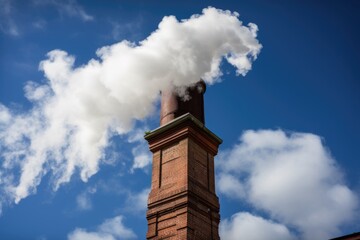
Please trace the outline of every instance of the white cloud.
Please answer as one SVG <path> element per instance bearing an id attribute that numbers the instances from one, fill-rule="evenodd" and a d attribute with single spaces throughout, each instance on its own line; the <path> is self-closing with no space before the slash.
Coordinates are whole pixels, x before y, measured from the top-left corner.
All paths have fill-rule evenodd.
<path id="1" fill-rule="evenodd" d="M 79 194 L 76 198 L 77 208 L 80 210 L 88 210 L 92 209 L 93 205 L 92 207 L 91 195 L 93 195 L 97 191 L 95 187 L 89 187 L 84 191 Z"/>
<path id="2" fill-rule="evenodd" d="M 120 40 L 124 38 L 125 35 L 129 39 L 139 39 L 142 34 L 141 30 L 141 26 L 143 22 L 143 18 L 140 14 L 139 16 L 137 16 L 132 20 L 128 22 L 123 22 L 113 21 L 111 20 L 109 21 L 112 27 L 111 33 L 111 37 L 116 41 Z"/>
<path id="3" fill-rule="evenodd" d="M 18 27 L 13 18 L 13 12 L 14 10 L 10 0 L 0 0 L 0 30 L 4 33 L 13 36 L 19 36 L 20 34 L 19 28 Z"/>
<path id="4" fill-rule="evenodd" d="M 116 240 L 136 239 L 136 234 L 130 229 L 123 225 L 123 216 L 117 216 L 110 219 L 105 220 L 101 225 L 97 227 L 97 231 L 88 231 L 84 229 L 77 228 L 72 232 L 68 234 L 68 240 Z"/>
<path id="5" fill-rule="evenodd" d="M 34 0 L 33 2 L 36 4 L 48 5 L 52 5 L 57 9 L 61 16 L 62 15 L 66 15 L 72 17 L 77 17 L 83 20 L 84 21 L 90 21 L 94 20 L 94 17 L 87 13 L 80 4 L 78 4 L 76 0 Z"/>
<path id="6" fill-rule="evenodd" d="M 152 160 L 152 156 L 147 146 L 147 142 L 146 144 L 144 140 L 143 142 L 132 149 L 132 154 L 134 159 L 133 161 L 133 165 L 131 169 L 132 173 L 135 169 L 142 169 L 150 165 Z"/>
<path id="7" fill-rule="evenodd" d="M 230 220 L 226 219 L 221 220 L 219 228 L 220 235 L 221 239 L 228 240 L 236 240 L 240 239 L 253 240 L 290 240 L 295 239 L 288 230 L 286 226 L 270 221 L 258 216 L 255 216 L 249 213 L 244 212 L 240 212 L 233 215 Z"/>
<path id="8" fill-rule="evenodd" d="M 351 221 L 356 214 L 358 203 L 358 197 L 343 182 L 340 171 L 331 155 L 317 135 L 304 133 L 295 133 L 287 134 L 280 130 L 267 130 L 253 131 L 245 131 L 241 138 L 241 142 L 228 151 L 222 153 L 218 165 L 221 173 L 220 182 L 224 177 L 236 180 L 229 181 L 225 184 L 219 184 L 219 191 L 225 194 L 231 194 L 231 190 L 235 187 L 233 182 L 238 181 L 245 193 L 237 195 L 240 200 L 247 201 L 257 209 L 267 212 L 274 219 L 282 224 L 294 227 L 300 232 L 303 239 L 326 239 L 339 233 L 341 225 Z"/>
<path id="9" fill-rule="evenodd" d="M 47 240 L 46 236 L 40 236 L 35 239 L 37 240 Z"/>
<path id="10" fill-rule="evenodd" d="M 37 29 L 41 29 L 41 30 L 46 28 L 47 24 L 47 23 L 44 19 L 40 19 L 36 21 L 35 21 L 32 23 L 33 27 Z"/>
<path id="11" fill-rule="evenodd" d="M 132 130 L 132 131 L 128 133 L 128 137 L 127 140 L 129 143 L 144 142 L 144 137 L 147 127 L 142 127 L 140 128 L 136 128 Z"/>
<path id="12" fill-rule="evenodd" d="M 148 197 L 150 190 L 150 188 L 146 188 L 139 192 L 135 193 L 129 193 L 126 203 L 126 209 L 132 210 L 130 211 L 132 212 L 144 212 L 147 208 L 147 203 Z"/>
<path id="13" fill-rule="evenodd" d="M 2 105 L 0 105 L 0 124 L 8 124 L 11 119 L 11 115 L 8 109 Z"/>
<path id="14" fill-rule="evenodd" d="M 76 0 L 33 0 L 32 2 L 36 5 L 49 5 L 55 7 L 61 16 L 77 17 L 86 22 L 94 20 L 94 17 L 86 12 L 80 4 L 78 4 Z M 21 35 L 22 31 L 20 31 L 19 27 L 16 20 L 16 15 L 19 11 L 19 9 L 15 7 L 17 4 L 10 0 L 0 0 L 0 30 L 5 34 L 16 37 Z M 44 20 L 40 19 L 33 22 L 32 26 L 37 29 L 44 29 L 48 23 Z"/>
<path id="15" fill-rule="evenodd" d="M 132 131 L 128 133 L 128 136 L 127 141 L 130 143 L 136 144 L 132 149 L 131 151 L 133 156 L 133 164 L 130 170 L 132 173 L 136 169 L 143 169 L 150 165 L 151 164 L 152 156 L 148 148 L 148 146 L 145 140 L 144 141 L 144 137 L 146 126 L 145 127 L 137 128 L 133 129 Z"/>
<path id="16" fill-rule="evenodd" d="M 241 198 L 245 197 L 245 190 L 243 185 L 238 178 L 234 177 L 233 175 L 220 173 L 217 177 L 217 186 L 221 191 L 222 193 L 231 198 Z"/>
<path id="17" fill-rule="evenodd" d="M 76 201 L 78 209 L 83 210 L 90 210 L 92 208 L 92 204 L 90 199 L 88 195 L 84 193 L 79 194 L 76 198 Z"/>
<path id="18" fill-rule="evenodd" d="M 187 20 L 178 21 L 174 16 L 164 17 L 156 31 L 138 45 L 124 41 L 97 49 L 98 59 L 91 59 L 87 64 L 74 68 L 75 57 L 61 50 L 53 50 L 47 54 L 47 59 L 41 62 L 39 67 L 49 82 L 42 85 L 29 83 L 25 89 L 26 95 L 34 104 L 32 111 L 16 113 L 4 106 L 0 106 L 0 116 L 5 119 L 10 114 L 10 120 L 0 125 L 0 137 L 1 155 L 10 170 L 19 169 L 19 174 L 13 175 L 15 179 L 8 192 L 9 186 L 0 185 L 0 192 L 17 203 L 22 199 L 35 192 L 43 176 L 47 173 L 53 174 L 53 185 L 55 190 L 63 183 L 69 182 L 74 172 L 79 172 L 82 180 L 86 181 L 99 170 L 100 164 L 106 162 L 105 148 L 111 145 L 111 136 L 128 133 L 133 127 L 134 121 L 148 117 L 153 113 L 161 90 L 175 87 L 179 91 L 203 78 L 209 84 L 214 84 L 221 74 L 219 61 L 224 58 L 234 63 L 238 73 L 244 74 L 251 69 L 249 62 L 259 54 L 261 46 L 257 40 L 254 25 L 247 27 L 242 25 L 237 14 L 212 8 L 206 8 L 201 15 L 195 15 Z M 141 153 L 135 156 L 134 168 L 144 167 L 151 161 Z M 242 65 L 237 59 L 246 58 L 250 61 Z M 7 171 L 1 166 L 0 171 L 12 174 Z"/>

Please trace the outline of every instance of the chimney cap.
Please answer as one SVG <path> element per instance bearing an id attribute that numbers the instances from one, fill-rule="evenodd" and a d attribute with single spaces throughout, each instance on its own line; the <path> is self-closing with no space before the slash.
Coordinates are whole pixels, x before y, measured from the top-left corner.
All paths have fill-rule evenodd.
<path id="1" fill-rule="evenodd" d="M 176 90 L 167 90 L 162 92 L 161 102 L 160 125 L 161 126 L 184 114 L 190 113 L 200 121 L 204 124 L 205 123 L 204 108 L 204 101 L 203 96 L 206 90 L 206 85 L 204 81 L 200 79 L 200 81 L 186 89 L 186 97 L 181 97 L 177 94 Z"/>

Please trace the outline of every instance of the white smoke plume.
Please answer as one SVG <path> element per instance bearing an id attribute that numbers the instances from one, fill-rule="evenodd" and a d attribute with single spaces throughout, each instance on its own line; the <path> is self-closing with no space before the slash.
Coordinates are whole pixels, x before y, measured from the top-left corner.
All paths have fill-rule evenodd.
<path id="1" fill-rule="evenodd" d="M 75 57 L 62 50 L 54 50 L 49 52 L 46 59 L 40 63 L 39 67 L 48 81 L 44 84 L 29 82 L 25 88 L 26 97 L 33 103 L 32 109 L 27 112 L 16 112 L 0 104 L 0 147 L 1 155 L 0 180 L 1 202 L 17 202 L 35 192 L 44 174 L 51 174 L 55 191 L 63 183 L 69 182 L 74 173 L 79 172 L 82 180 L 86 181 L 99 170 L 100 164 L 106 160 L 104 151 L 109 144 L 112 136 L 129 132 L 132 128 L 134 121 L 146 118 L 153 113 L 160 91 L 172 87 L 183 88 L 203 79 L 209 84 L 215 83 L 221 75 L 220 64 L 223 58 L 236 68 L 237 74 L 244 75 L 251 69 L 252 62 L 260 52 L 261 46 L 256 38 L 257 26 L 251 23 L 245 27 L 238 18 L 240 14 L 208 7 L 199 15 L 193 15 L 189 19 L 179 21 L 173 16 L 164 17 L 154 32 L 138 44 L 124 41 L 96 50 L 97 57 L 82 66 L 74 67 Z"/>

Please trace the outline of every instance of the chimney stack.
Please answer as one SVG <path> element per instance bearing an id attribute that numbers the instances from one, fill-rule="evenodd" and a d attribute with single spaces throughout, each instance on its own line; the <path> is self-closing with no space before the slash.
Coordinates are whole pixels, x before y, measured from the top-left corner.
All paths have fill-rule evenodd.
<path id="1" fill-rule="evenodd" d="M 146 134 L 144 138 L 148 141 L 150 150 L 153 154 L 151 190 L 148 200 L 148 208 L 147 212 L 148 228 L 146 238 L 153 240 L 167 239 L 172 240 L 183 240 L 187 239 L 202 240 L 219 240 L 218 226 L 220 221 L 219 208 L 219 202 L 215 192 L 214 159 L 222 140 L 205 127 L 204 106 L 203 95 L 206 89 L 205 83 L 201 81 L 194 86 L 187 89 L 190 99 L 184 101 L 173 91 L 166 91 L 162 92 L 160 127 Z"/>

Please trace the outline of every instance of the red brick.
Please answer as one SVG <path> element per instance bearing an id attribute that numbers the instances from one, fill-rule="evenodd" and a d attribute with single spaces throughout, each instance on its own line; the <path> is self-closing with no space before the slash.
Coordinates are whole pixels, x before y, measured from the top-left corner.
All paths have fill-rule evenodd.
<path id="1" fill-rule="evenodd" d="M 217 153 L 220 140 L 202 125 L 190 117 L 177 124 L 176 120 L 169 125 L 165 125 L 155 131 L 146 138 L 149 143 L 150 149 L 153 153 L 153 166 L 151 191 L 149 195 L 147 216 L 148 222 L 148 228 L 147 239 L 182 239 L 194 239 L 198 240 L 219 239 L 218 226 L 220 220 L 218 199 L 215 194 L 214 167 L 214 157 Z"/>

